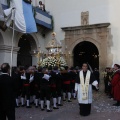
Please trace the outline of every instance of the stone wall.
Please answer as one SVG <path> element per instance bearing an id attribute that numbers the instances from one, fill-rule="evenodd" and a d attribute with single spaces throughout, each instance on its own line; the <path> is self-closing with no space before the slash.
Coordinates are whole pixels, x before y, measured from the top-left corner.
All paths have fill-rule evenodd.
<path id="1" fill-rule="evenodd" d="M 107 27 L 111 24 L 107 23 L 103 23 L 105 24 L 98 24 L 82 26 L 72 27 L 66 27 L 61 29 L 65 31 L 64 48 L 66 53 L 68 50 L 71 54 L 70 59 L 66 60 L 68 61 L 68 65 L 71 66 L 73 65 L 73 60 L 74 54 L 73 56 L 73 51 L 76 45 L 80 43 L 80 42 L 87 41 L 91 42 L 98 48 L 99 54 L 99 66 L 100 70 L 105 70 L 103 69 L 107 66 L 110 66 L 112 63 L 113 59 L 111 51 L 111 45 L 110 47 L 111 40 L 110 29 Z"/>

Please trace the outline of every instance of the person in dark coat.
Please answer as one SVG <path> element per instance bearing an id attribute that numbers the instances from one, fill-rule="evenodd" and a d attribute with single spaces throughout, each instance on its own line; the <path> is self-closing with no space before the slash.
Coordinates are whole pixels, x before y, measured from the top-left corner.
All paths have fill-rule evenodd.
<path id="1" fill-rule="evenodd" d="M 74 99 L 76 99 L 76 94 L 74 89 L 75 87 L 75 82 L 76 74 L 74 68 L 75 67 L 71 67 L 69 72 L 70 74 L 71 84 L 71 88 L 72 94 Z"/>
<path id="2" fill-rule="evenodd" d="M 40 95 L 41 103 L 41 109 L 43 112 L 44 108 L 44 98 L 46 98 L 47 108 L 47 112 L 52 112 L 52 110 L 50 108 L 50 102 L 51 92 L 50 87 L 51 83 L 50 79 L 50 75 L 48 75 L 48 70 L 47 72 L 46 68 L 43 68 L 42 72 L 43 74 L 43 76 L 40 82 L 40 87 L 41 97 Z"/>
<path id="3" fill-rule="evenodd" d="M 43 76 L 42 69 L 42 67 L 38 67 L 38 73 L 37 71 L 34 75 L 35 89 L 35 106 L 37 109 L 38 105 L 38 104 L 40 96 L 40 83 Z"/>
<path id="4" fill-rule="evenodd" d="M 21 91 L 22 87 L 21 85 L 22 85 L 19 72 L 19 68 L 15 67 L 11 70 L 13 70 L 12 73 L 12 77 L 14 84 L 14 89 L 16 101 L 16 107 L 19 107 L 19 101 L 18 97 L 21 95 Z"/>
<path id="5" fill-rule="evenodd" d="M 64 106 L 61 104 L 62 92 L 62 78 L 60 72 L 61 71 L 59 71 L 57 66 L 55 66 L 53 71 L 55 74 L 56 84 L 56 88 L 58 100 L 58 106 Z"/>
<path id="6" fill-rule="evenodd" d="M 52 67 L 47 68 L 49 69 L 49 75 L 51 76 L 50 80 L 51 78 L 51 92 L 53 100 L 53 109 L 58 109 L 57 104 L 57 78 L 58 70 L 56 69 L 58 69 L 56 65 L 54 68 L 54 70 L 52 70 Z"/>
<path id="7" fill-rule="evenodd" d="M 26 97 L 27 105 L 26 106 L 27 108 L 31 108 L 30 103 L 30 84 L 34 79 L 34 77 L 31 73 L 31 68 L 28 69 L 28 72 L 26 72 L 24 67 L 20 67 L 21 78 L 23 86 L 22 84 L 22 94 L 21 101 L 23 108 L 25 105 L 24 101 L 25 103 L 25 95 Z"/>
<path id="8" fill-rule="evenodd" d="M 13 83 L 12 79 L 9 75 L 10 67 L 8 63 L 3 63 L 1 66 L 2 75 L 1 73 L 0 78 L 0 120 L 6 120 L 6 116 L 8 119 L 9 120 L 15 120 L 15 100 Z"/>
<path id="9" fill-rule="evenodd" d="M 68 72 L 68 68 L 67 65 L 63 71 L 61 71 L 61 72 L 63 84 L 63 101 L 66 101 L 66 92 L 68 96 L 68 102 L 72 102 L 71 99 L 71 87 L 70 83 L 71 83 L 70 73 Z"/>

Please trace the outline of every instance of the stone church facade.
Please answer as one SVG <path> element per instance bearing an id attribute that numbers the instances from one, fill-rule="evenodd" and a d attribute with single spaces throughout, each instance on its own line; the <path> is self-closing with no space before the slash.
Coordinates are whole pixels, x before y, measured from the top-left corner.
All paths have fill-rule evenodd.
<path id="1" fill-rule="evenodd" d="M 73 51 L 76 45 L 84 41 L 88 41 L 94 44 L 97 48 L 99 52 L 99 67 L 102 71 L 106 66 L 112 66 L 112 64 L 116 63 L 120 64 L 120 55 L 119 57 L 120 49 L 119 50 L 120 42 L 120 25 L 119 23 L 120 15 L 118 14 L 117 13 L 119 9 L 119 4 L 118 6 L 119 0 L 114 1 L 110 0 L 103 1 L 105 0 L 98 1 L 94 0 L 89 1 L 89 0 L 84 1 L 82 0 L 77 0 L 73 2 L 73 0 L 66 1 L 62 0 L 60 1 L 52 0 L 50 1 L 41 1 L 46 4 L 46 9 L 53 17 L 54 23 L 54 27 L 53 32 L 54 30 L 56 33 L 56 39 L 61 42 L 63 47 L 62 50 L 64 52 L 68 51 L 71 53 L 70 57 L 71 58 L 67 60 L 69 66 L 73 66 L 73 60 L 74 56 Z M 4 62 L 9 62 L 10 64 L 11 54 L 11 44 L 12 32 L 9 28 L 6 32 L 2 32 L 0 29 L 0 65 Z M 31 41 L 31 51 L 38 50 L 39 46 L 42 51 L 47 52 L 45 48 L 47 44 L 51 39 L 51 33 L 52 31 L 46 32 L 45 33 L 45 37 L 42 36 L 40 31 L 37 32 L 39 33 L 34 33 L 30 35 L 33 37 L 33 44 Z M 20 49 L 18 45 L 19 41 L 23 34 L 21 33 L 16 32 L 15 34 L 14 43 L 13 62 L 13 66 L 17 66 L 17 58 L 19 49 Z M 31 53 L 32 59 L 32 65 L 37 64 L 37 58 L 33 55 Z M 38 0 L 36 0 L 33 3 L 34 6 L 38 6 Z"/>

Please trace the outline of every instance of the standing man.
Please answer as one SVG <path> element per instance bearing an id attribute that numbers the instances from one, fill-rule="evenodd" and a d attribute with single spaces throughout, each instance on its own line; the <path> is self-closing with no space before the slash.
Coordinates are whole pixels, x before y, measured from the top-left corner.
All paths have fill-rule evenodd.
<path id="1" fill-rule="evenodd" d="M 71 81 L 71 91 L 74 99 L 76 99 L 76 94 L 74 89 L 75 87 L 75 81 L 76 75 L 75 71 L 73 67 L 71 67 L 69 73 L 70 73 Z"/>
<path id="2" fill-rule="evenodd" d="M 42 74 L 43 72 L 43 76 L 40 82 L 40 87 L 41 97 L 40 95 L 41 103 L 41 109 L 43 112 L 44 108 L 44 98 L 46 98 L 47 106 L 47 112 L 52 112 L 52 110 L 50 108 L 50 101 L 51 95 L 50 84 L 51 86 L 50 75 L 49 77 L 48 72 L 45 67 L 44 69 L 43 67 Z"/>
<path id="3" fill-rule="evenodd" d="M 65 66 L 65 70 L 61 71 L 62 78 L 63 84 L 63 101 L 66 101 L 66 92 L 68 97 L 68 102 L 72 102 L 71 99 L 71 83 L 70 85 L 71 81 L 70 74 L 68 71 L 68 66 Z"/>
<path id="4" fill-rule="evenodd" d="M 98 83 L 99 82 L 95 81 L 94 75 L 88 70 L 88 66 L 87 63 L 84 63 L 82 66 L 82 70 L 81 70 L 76 78 L 75 89 L 75 90 L 77 93 L 78 100 L 80 108 L 80 115 L 85 116 L 91 115 L 90 114 L 91 110 L 92 96 L 92 85 L 96 86 L 97 88 Z"/>
<path id="5" fill-rule="evenodd" d="M 15 99 L 13 87 L 13 83 L 11 77 L 9 76 L 10 68 L 9 64 L 7 63 L 3 63 L 1 66 L 2 75 L 0 75 L 0 97 L 1 95 L 0 102 L 0 120 L 6 120 L 6 116 L 8 119 L 9 120 L 15 120 Z"/>
<path id="6" fill-rule="evenodd" d="M 112 88 L 112 92 L 114 99 L 118 102 L 112 105 L 115 106 L 120 106 L 120 65 L 116 64 L 114 66 L 114 70 L 115 70 L 113 78 L 111 82 Z"/>
<path id="7" fill-rule="evenodd" d="M 16 102 L 16 107 L 19 107 L 19 96 L 21 95 L 20 90 L 21 92 L 21 83 L 22 85 L 19 72 L 19 68 L 15 67 L 11 70 L 13 70 L 12 73 L 12 78 L 14 85 L 14 90 Z"/>

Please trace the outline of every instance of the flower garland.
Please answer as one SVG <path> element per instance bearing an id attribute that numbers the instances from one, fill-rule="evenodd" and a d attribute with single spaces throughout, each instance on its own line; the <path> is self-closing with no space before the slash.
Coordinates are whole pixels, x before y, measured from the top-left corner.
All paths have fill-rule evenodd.
<path id="1" fill-rule="evenodd" d="M 48 57 L 44 59 L 43 60 L 41 64 L 42 67 L 47 67 L 51 66 L 54 67 L 59 65 L 59 67 L 66 66 L 67 66 L 67 64 L 63 57 L 60 57 L 58 61 L 58 59 L 55 58 L 57 57 L 51 56 Z"/>

